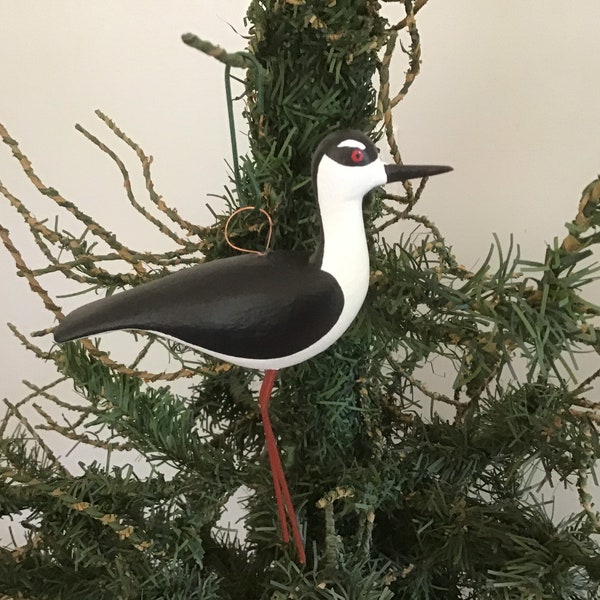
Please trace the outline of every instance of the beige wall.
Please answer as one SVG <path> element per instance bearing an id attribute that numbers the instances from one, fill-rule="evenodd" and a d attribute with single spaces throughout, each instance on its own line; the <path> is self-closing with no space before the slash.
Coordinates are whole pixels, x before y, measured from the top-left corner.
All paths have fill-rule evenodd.
<path id="1" fill-rule="evenodd" d="M 529 259 L 541 259 L 545 243 L 564 234 L 563 223 L 574 216 L 581 189 L 600 172 L 599 132 L 600 2 L 587 0 L 566 4 L 557 0 L 432 0 L 419 16 L 423 48 L 422 73 L 395 118 L 406 162 L 451 163 L 456 172 L 431 181 L 421 207 L 441 228 L 465 265 L 475 267 L 487 252 L 494 232 L 506 243 L 511 232 Z M 0 119 L 20 142 L 44 180 L 139 248 L 165 248 L 163 238 L 148 228 L 134 229 L 133 212 L 125 206 L 121 179 L 113 164 L 72 128 L 79 121 L 126 154 L 92 113 L 101 107 L 153 156 L 156 188 L 191 221 L 207 222 L 207 193 L 220 193 L 227 176 L 225 162 L 230 156 L 221 65 L 182 45 L 179 35 L 190 30 L 230 49 L 241 49 L 245 42 L 231 27 L 242 33 L 246 0 L 222 2 L 141 0 L 90 2 L 59 0 L 45 2 L 0 0 L 2 19 L 0 41 Z M 27 354 L 4 326 L 0 326 L 0 396 L 15 400 L 26 394 L 21 378 L 43 384 L 53 373 Z M 0 263 L 4 290 L 0 298 L 1 322 L 12 321 L 26 331 L 48 326 L 48 315 L 16 275 L 6 252 L 0 248 Z M 52 205 L 31 190 L 6 147 L 0 147 L 0 179 L 41 217 L 52 214 Z M 0 222 L 7 224 L 32 264 L 42 264 L 15 212 L 0 201 Z M 393 64 L 394 80 L 399 86 L 406 68 L 399 53 Z M 54 293 L 73 290 L 57 279 L 46 280 Z M 128 164 L 137 175 L 135 156 L 128 155 Z M 563 500 L 563 513 L 572 500 Z M 75 465 L 82 455 L 68 459 Z M 73 223 L 65 218 L 62 227 Z"/>

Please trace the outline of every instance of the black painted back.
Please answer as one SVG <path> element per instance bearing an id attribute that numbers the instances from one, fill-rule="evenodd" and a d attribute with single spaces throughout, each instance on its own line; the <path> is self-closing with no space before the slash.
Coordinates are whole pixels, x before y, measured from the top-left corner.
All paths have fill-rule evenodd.
<path id="1" fill-rule="evenodd" d="M 179 271 L 160 279 L 88 304 L 69 314 L 55 330 L 55 341 L 62 342 L 114 330 L 129 329 L 148 330 L 172 336 L 185 343 L 233 357 L 267 359 L 291 355 L 309 346 L 328 332 L 338 319 L 344 304 L 343 293 L 333 277 L 308 261 L 308 257 L 297 253 L 270 252 L 263 255 L 246 255 L 214 261 Z"/>

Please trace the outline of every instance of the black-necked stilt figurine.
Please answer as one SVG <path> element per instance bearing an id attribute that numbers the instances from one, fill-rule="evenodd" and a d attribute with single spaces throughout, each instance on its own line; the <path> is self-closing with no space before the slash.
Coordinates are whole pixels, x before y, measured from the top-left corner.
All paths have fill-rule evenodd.
<path id="1" fill-rule="evenodd" d="M 144 330 L 174 339 L 207 354 L 239 366 L 266 371 L 259 394 L 259 401 L 283 540 L 289 542 L 286 513 L 289 519 L 300 563 L 305 564 L 305 552 L 268 413 L 269 400 L 278 370 L 311 359 L 328 348 L 343 335 L 361 308 L 369 286 L 369 261 L 362 209 L 362 198 L 373 188 L 392 182 L 425 177 L 450 171 L 451 167 L 385 164 L 380 160 L 376 146 L 362 132 L 344 130 L 327 135 L 315 151 L 312 164 L 312 176 L 322 224 L 321 242 L 312 256 L 286 251 L 268 251 L 262 254 L 248 254 L 214 261 L 181 270 L 156 280 L 80 307 L 67 316 L 54 331 L 54 339 L 60 343 L 115 330 Z"/>

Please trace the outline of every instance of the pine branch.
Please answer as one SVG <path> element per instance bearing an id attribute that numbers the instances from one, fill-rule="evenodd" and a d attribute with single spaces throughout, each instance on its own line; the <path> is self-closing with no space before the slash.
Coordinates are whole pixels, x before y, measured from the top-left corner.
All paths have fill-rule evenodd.
<path id="1" fill-rule="evenodd" d="M 177 345 L 140 334 L 140 351 L 129 364 L 119 362 L 88 340 L 48 351 L 36 341 L 52 332 L 51 326 L 27 336 L 14 326 L 10 329 L 32 353 L 57 365 L 65 375 L 44 387 L 25 382 L 31 393 L 9 407 L 0 425 L 0 508 L 4 516 L 30 510 L 25 545 L 0 552 L 0 593 L 36 597 L 172 598 L 355 598 L 377 600 L 466 596 L 476 599 L 596 597 L 598 591 L 600 550 L 592 534 L 600 521 L 590 495 L 600 420 L 591 388 L 600 370 L 578 374 L 573 365 L 576 352 L 600 352 L 596 322 L 600 309 L 584 297 L 597 273 L 588 260 L 600 239 L 597 181 L 587 186 L 566 240 L 547 248 L 542 261 L 524 260 L 515 246 L 495 245 L 475 270 L 462 266 L 431 216 L 412 212 L 427 188 L 424 180 L 403 195 L 375 195 L 365 205 L 372 268 L 369 295 L 359 318 L 342 339 L 319 359 L 283 371 L 271 407 L 285 466 L 306 538 L 310 567 L 298 569 L 279 540 L 252 374 L 225 364 L 183 355 Z M 183 41 L 227 66 L 228 104 L 232 114 L 231 68 L 243 68 L 249 156 L 234 158 L 234 174 L 221 196 L 227 208 L 208 228 L 187 221 L 155 191 L 150 169 L 153 160 L 102 111 L 95 114 L 140 160 L 148 201 L 134 193 L 125 161 L 94 133 L 77 128 L 117 165 L 130 203 L 144 222 L 161 231 L 176 248 L 160 254 L 135 251 L 42 182 L 14 140 L 3 128 L 3 139 L 36 189 L 73 215 L 87 232 L 78 236 L 51 229 L 1 184 L 0 191 L 26 224 L 46 263 L 35 269 L 26 263 L 5 227 L 0 236 L 19 271 L 53 317 L 63 314 L 40 279 L 53 272 L 104 293 L 146 281 L 191 263 L 231 256 L 222 231 L 229 212 L 239 206 L 264 207 L 274 218 L 273 248 L 313 252 L 320 231 L 310 184 L 310 156 L 326 131 L 349 127 L 384 135 L 397 162 L 402 158 L 393 127 L 393 115 L 420 72 L 421 39 L 415 16 L 427 1 L 400 0 L 407 16 L 391 28 L 375 1 L 306 2 L 302 0 L 252 0 L 248 11 L 249 53 L 230 53 L 189 33 Z M 582 513 L 559 525 L 551 522 L 546 505 L 530 497 L 536 467 L 545 482 L 559 481 L 578 492 Z M 80 477 L 67 474 L 41 434 L 49 430 L 104 451 L 107 466 L 87 465 Z M 232 543 L 216 530 L 225 502 L 242 484 L 248 489 L 245 544 Z M 110 464 L 110 451 L 133 448 L 152 465 L 168 463 L 174 472 L 170 481 L 154 471 L 143 480 Z M 397 94 L 390 93 L 390 68 L 400 29 L 411 39 L 403 51 L 409 66 Z M 260 226 L 254 219 L 235 219 L 229 232 L 239 245 L 250 249 L 261 245 Z M 157 342 L 175 359 L 177 368 L 166 374 L 145 371 L 145 359 Z M 395 244 L 377 236 L 398 220 L 412 220 L 420 229 Z M 71 403 L 59 395 L 66 378 L 89 403 Z M 192 390 L 183 397 L 162 383 L 194 376 Z M 429 385 L 428 371 L 435 371 L 439 386 Z M 26 408 L 32 410 L 38 424 L 25 420 Z M 237 149 L 235 125 L 231 122 L 232 146 Z M 96 251 L 98 241 L 107 244 L 108 251 Z M 379 73 L 379 91 L 371 84 Z"/>

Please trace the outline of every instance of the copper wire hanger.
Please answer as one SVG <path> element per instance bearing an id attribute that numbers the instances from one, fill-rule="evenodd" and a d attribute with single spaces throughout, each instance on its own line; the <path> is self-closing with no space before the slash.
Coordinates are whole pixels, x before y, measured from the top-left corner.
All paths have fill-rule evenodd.
<path id="1" fill-rule="evenodd" d="M 261 251 L 243 248 L 236 245 L 229 239 L 228 228 L 232 219 L 237 215 L 242 212 L 250 210 L 256 210 L 256 207 L 252 206 L 245 206 L 237 209 L 228 217 L 224 227 L 224 236 L 227 243 L 230 247 L 238 251 L 246 253 L 252 253 L 260 255 L 267 251 L 269 248 L 272 236 L 273 226 L 273 221 L 269 213 L 264 208 L 257 208 L 261 213 L 266 216 L 269 224 L 269 231 L 264 252 Z"/>

